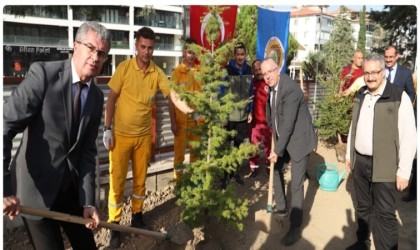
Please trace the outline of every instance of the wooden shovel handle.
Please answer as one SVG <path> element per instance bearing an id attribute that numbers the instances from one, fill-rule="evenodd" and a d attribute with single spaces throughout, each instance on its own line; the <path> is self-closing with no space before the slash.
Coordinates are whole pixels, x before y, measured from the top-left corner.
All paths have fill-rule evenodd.
<path id="1" fill-rule="evenodd" d="M 35 208 L 30 207 L 21 205 L 20 207 L 21 213 L 29 215 L 43 217 L 55 220 L 85 225 L 89 222 L 93 221 L 93 219 L 88 219 L 81 217 L 67 214 L 58 212 L 41 209 Z M 118 224 L 105 222 L 100 220 L 98 227 L 100 227 L 109 229 L 128 233 L 132 233 L 164 239 L 171 239 L 167 234 L 158 232 L 152 231 L 136 228 L 124 226 Z"/>
<path id="2" fill-rule="evenodd" d="M 273 190 L 274 172 L 274 162 L 270 161 L 270 167 L 269 184 L 269 188 L 268 197 L 267 208 L 268 212 L 271 212 L 273 207 Z M 271 150 L 274 151 L 274 135 L 275 134 L 273 134 L 271 143 Z M 274 129 L 273 128 L 273 133 L 274 133 L 275 133 Z"/>

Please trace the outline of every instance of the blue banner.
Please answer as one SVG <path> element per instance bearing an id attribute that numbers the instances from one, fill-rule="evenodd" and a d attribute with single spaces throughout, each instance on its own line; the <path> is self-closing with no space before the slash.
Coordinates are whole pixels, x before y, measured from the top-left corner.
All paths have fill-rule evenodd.
<path id="1" fill-rule="evenodd" d="M 267 57 L 272 57 L 276 61 L 279 66 L 282 73 L 285 73 L 286 69 L 286 63 L 288 47 L 289 26 L 290 20 L 290 12 L 278 11 L 266 9 L 258 7 L 258 15 L 257 38 L 257 58 L 262 60 Z"/>

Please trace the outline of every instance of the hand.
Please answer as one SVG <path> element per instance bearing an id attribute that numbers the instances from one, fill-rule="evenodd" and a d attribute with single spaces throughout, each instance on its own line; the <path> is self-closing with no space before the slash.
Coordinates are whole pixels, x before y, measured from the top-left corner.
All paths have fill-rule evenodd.
<path id="1" fill-rule="evenodd" d="M 94 219 L 92 220 L 88 220 L 90 221 L 86 223 L 85 226 L 90 229 L 96 229 L 98 226 L 100 222 L 100 220 L 98 212 L 96 208 L 92 206 L 87 206 L 89 207 L 85 207 L 83 213 L 83 217 L 87 219 Z"/>
<path id="2" fill-rule="evenodd" d="M 346 159 L 345 166 L 348 172 L 352 171 L 351 170 L 351 163 L 348 159 L 347 161 Z"/>
<path id="3" fill-rule="evenodd" d="M 8 216 L 10 220 L 14 220 L 15 217 L 20 214 L 20 199 L 14 196 L 3 197 L 3 215 L 7 215 Z"/>
<path id="4" fill-rule="evenodd" d="M 108 150 L 112 149 L 114 145 L 113 135 L 112 134 L 112 130 L 106 130 L 105 132 L 104 130 L 103 137 L 103 141 L 104 145 L 107 149 Z"/>
<path id="5" fill-rule="evenodd" d="M 247 123 L 251 123 L 252 121 L 252 113 L 249 113 L 247 119 Z"/>
<path id="6" fill-rule="evenodd" d="M 275 162 L 273 163 L 277 162 L 278 158 L 278 155 L 273 151 L 272 150 L 268 158 L 270 161 L 271 162 Z"/>
<path id="7" fill-rule="evenodd" d="M 401 192 L 401 191 L 405 190 L 408 186 L 409 180 L 402 178 L 398 176 L 396 176 L 396 186 L 397 190 Z"/>

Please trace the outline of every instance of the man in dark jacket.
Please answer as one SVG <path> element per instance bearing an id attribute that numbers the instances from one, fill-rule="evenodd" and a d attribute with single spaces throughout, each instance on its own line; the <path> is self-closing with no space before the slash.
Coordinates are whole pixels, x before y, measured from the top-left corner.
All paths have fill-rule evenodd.
<path id="1" fill-rule="evenodd" d="M 363 68 L 366 86 L 362 87 L 356 94 L 352 111 L 352 121 L 349 136 L 350 140 L 347 145 L 346 166 L 352 172 L 356 201 L 356 216 L 358 225 L 357 236 L 357 242 L 348 248 L 357 250 L 370 249 L 370 234 L 372 234 L 376 249 L 398 249 L 398 223 L 395 212 L 396 206 L 397 191 L 402 191 L 407 188 L 413 160 L 416 150 L 416 131 L 413 111 L 408 95 L 385 78 L 385 67 L 384 58 L 380 55 L 374 54 L 366 56 Z M 371 219 L 375 215 L 376 230 L 372 230 Z"/>
<path id="2" fill-rule="evenodd" d="M 228 80 L 230 83 L 229 88 L 221 87 L 221 93 L 222 95 L 226 90 L 235 95 L 234 102 L 242 101 L 248 99 L 252 96 L 252 70 L 246 61 L 246 49 L 243 43 L 240 42 L 235 45 L 234 52 L 234 58 L 230 60 L 226 68 L 228 73 Z M 230 114 L 225 128 L 229 131 L 236 130 L 236 135 L 232 138 L 235 147 L 239 147 L 249 135 L 248 130 L 248 121 L 250 122 L 252 118 L 250 115 L 250 103 L 241 107 L 233 110 Z M 245 184 L 238 174 L 239 173 L 230 173 L 229 177 L 236 183 L 240 185 Z"/>

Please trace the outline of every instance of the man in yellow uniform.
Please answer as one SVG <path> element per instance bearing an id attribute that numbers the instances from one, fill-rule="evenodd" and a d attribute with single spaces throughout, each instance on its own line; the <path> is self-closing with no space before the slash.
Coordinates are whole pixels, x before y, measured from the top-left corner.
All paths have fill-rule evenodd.
<path id="1" fill-rule="evenodd" d="M 118 66 L 108 85 L 110 89 L 105 109 L 105 122 L 103 142 L 105 146 L 109 151 L 109 159 L 110 187 L 108 201 L 109 222 L 117 223 L 121 220 L 124 190 L 129 161 L 131 159 L 133 175 L 133 192 L 131 196 L 131 209 L 132 213 L 131 226 L 141 228 L 146 227 L 142 217 L 142 209 L 146 191 L 145 183 L 151 152 L 152 133 L 151 129 L 152 119 L 152 108 L 156 99 L 156 92 L 160 89 L 165 97 L 169 98 L 183 112 L 189 113 L 193 111 L 179 97 L 175 92 L 170 90 L 167 78 L 161 69 L 151 60 L 154 49 L 155 33 L 148 26 L 137 30 L 135 47 L 137 52 L 136 57 L 121 62 Z M 119 231 L 111 231 L 110 247 L 115 248 L 120 246 L 121 242 Z"/>
<path id="2" fill-rule="evenodd" d="M 195 162 L 198 158 L 196 150 L 189 145 L 189 141 L 198 141 L 200 137 L 192 132 L 193 128 L 197 128 L 197 122 L 191 115 L 187 115 L 171 104 L 175 111 L 170 113 L 176 116 L 170 119 L 177 121 L 172 124 L 171 129 L 175 136 L 174 139 L 174 179 L 179 180 L 183 173 L 182 165 L 185 158 L 185 150 L 188 145 L 190 155 L 190 163 Z M 171 80 L 178 86 L 191 93 L 200 92 L 201 88 L 201 83 L 196 80 L 194 76 L 199 70 L 199 65 L 195 64 L 196 56 L 194 52 L 188 49 L 188 45 L 197 43 L 192 37 L 185 40 L 185 44 L 183 50 L 183 61 L 179 66 L 175 68 L 171 76 Z"/>

